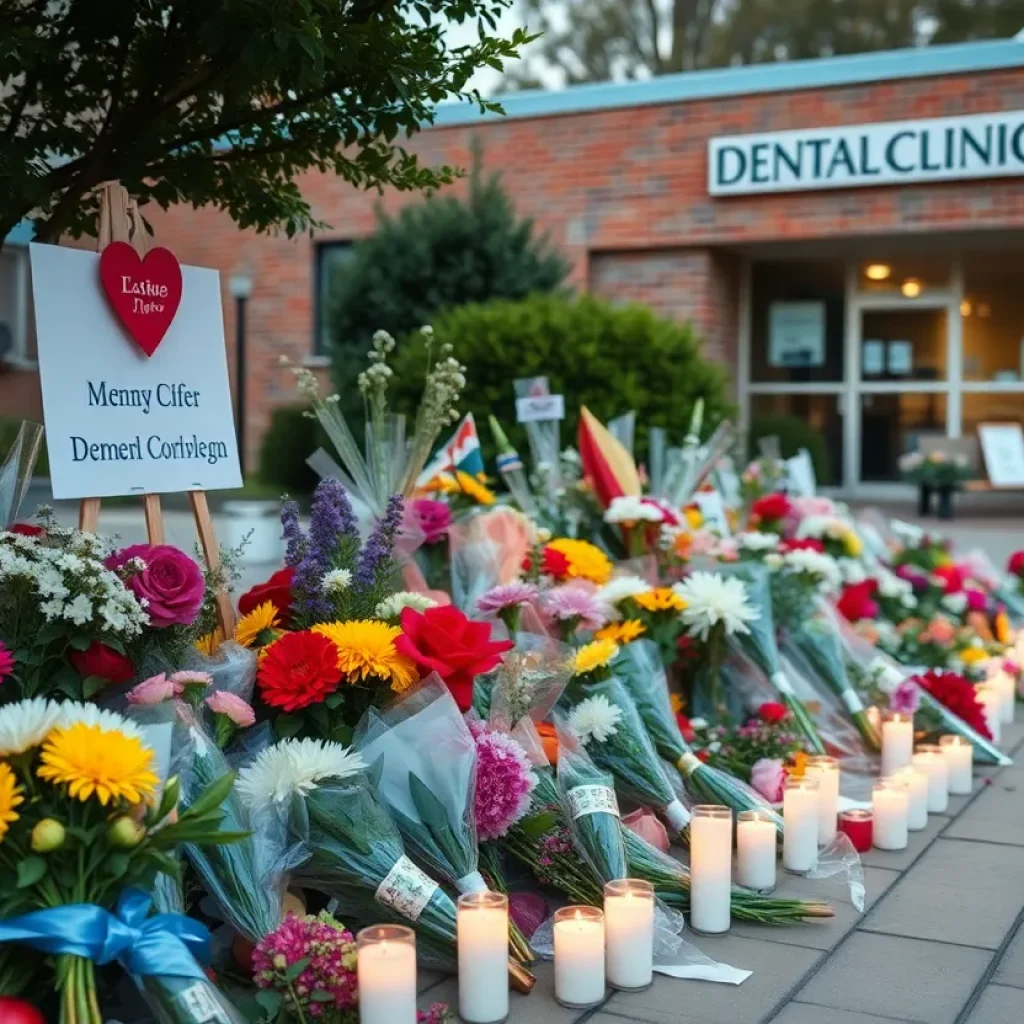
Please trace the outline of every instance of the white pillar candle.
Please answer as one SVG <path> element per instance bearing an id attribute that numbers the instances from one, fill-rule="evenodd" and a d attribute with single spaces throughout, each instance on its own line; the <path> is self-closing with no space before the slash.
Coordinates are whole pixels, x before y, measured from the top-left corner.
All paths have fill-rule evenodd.
<path id="1" fill-rule="evenodd" d="M 1003 658 L 993 659 L 999 668 L 987 679 L 986 685 L 994 687 L 1000 695 L 1001 700 L 1000 711 L 1000 718 L 1001 724 L 1013 724 L 1015 716 L 1016 682 L 1014 677 L 1002 667 Z"/>
<path id="2" fill-rule="evenodd" d="M 732 811 L 728 807 L 708 804 L 694 806 L 690 826 L 690 922 L 693 930 L 706 934 L 720 934 L 729 931 L 732 851 Z"/>
<path id="3" fill-rule="evenodd" d="M 928 775 L 928 801 L 927 808 L 929 813 L 942 813 L 948 809 L 948 763 L 939 745 L 920 745 L 913 758 L 913 766 Z"/>
<path id="4" fill-rule="evenodd" d="M 920 831 L 927 827 L 928 819 L 929 775 L 914 764 L 901 769 L 894 777 L 907 785 L 908 803 L 908 829 L 912 831 Z"/>
<path id="5" fill-rule="evenodd" d="M 891 713 L 882 721 L 882 732 L 881 773 L 883 777 L 892 775 L 901 768 L 911 763 L 913 752 L 913 715 L 901 713 Z"/>
<path id="6" fill-rule="evenodd" d="M 567 906 L 556 911 L 553 930 L 554 950 L 555 998 L 561 1005 L 577 1009 L 587 1008 L 601 1002 L 605 995 L 605 937 L 603 912 L 598 908 L 587 906 Z"/>
<path id="7" fill-rule="evenodd" d="M 873 840 L 875 848 L 894 851 L 905 849 L 908 841 L 908 794 L 906 785 L 895 779 L 882 779 L 874 784 L 872 797 L 873 813 Z"/>
<path id="8" fill-rule="evenodd" d="M 417 1017 L 417 984 L 415 934 L 412 929 L 404 926 L 387 924 L 368 927 L 357 934 L 357 969 L 360 1024 L 415 1024 Z"/>
<path id="9" fill-rule="evenodd" d="M 822 756 L 815 756 L 808 759 L 805 771 L 806 777 L 818 780 L 818 842 L 822 847 L 832 841 L 837 831 L 838 806 L 840 786 L 840 770 L 838 761 L 834 757 Z"/>
<path id="10" fill-rule="evenodd" d="M 611 881 L 604 886 L 604 904 L 607 983 L 614 988 L 626 991 L 644 989 L 652 983 L 653 971 L 654 892 L 651 883 L 635 879 Z"/>
<path id="11" fill-rule="evenodd" d="M 788 872 L 805 873 L 816 867 L 818 852 L 818 781 L 814 779 L 787 779 L 784 788 L 783 806 L 784 828 L 783 851 L 783 866 Z"/>
<path id="12" fill-rule="evenodd" d="M 1015 639 L 1015 647 L 1016 659 L 1020 664 L 1024 664 L 1024 628 L 1022 628 L 1017 631 Z"/>
<path id="13" fill-rule="evenodd" d="M 994 743 L 998 744 L 1001 739 L 1001 714 L 1002 696 L 996 688 L 988 684 L 981 684 L 975 687 L 978 701 L 982 704 L 985 715 L 985 720 Z"/>
<path id="14" fill-rule="evenodd" d="M 457 930 L 459 1016 L 468 1024 L 494 1024 L 507 1018 L 509 1011 L 509 993 L 508 976 L 509 942 L 508 901 L 504 894 L 487 891 L 462 894 L 458 899 Z"/>
<path id="15" fill-rule="evenodd" d="M 741 811 L 737 818 L 737 861 L 736 880 L 738 884 L 752 890 L 764 892 L 775 888 L 777 881 L 777 831 L 775 823 L 765 812 L 754 810 Z"/>
<path id="16" fill-rule="evenodd" d="M 970 741 L 959 735 L 949 734 L 940 737 L 940 746 L 949 768 L 949 792 L 953 795 L 969 795 L 973 788 L 973 746 Z"/>

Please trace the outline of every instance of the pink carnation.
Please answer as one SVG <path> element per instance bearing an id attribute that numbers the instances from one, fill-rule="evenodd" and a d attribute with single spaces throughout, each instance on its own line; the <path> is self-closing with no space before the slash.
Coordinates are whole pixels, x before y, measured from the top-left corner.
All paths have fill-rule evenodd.
<path id="1" fill-rule="evenodd" d="M 509 735 L 480 722 L 470 722 L 469 727 L 476 743 L 477 763 L 477 775 L 475 793 L 475 815 L 479 838 L 483 840 L 499 838 L 506 835 L 510 827 L 525 815 L 530 805 L 530 794 L 538 782 L 524 748 Z"/>
<path id="2" fill-rule="evenodd" d="M 780 759 L 768 758 L 761 758 L 753 764 L 751 771 L 751 786 L 767 800 L 772 803 L 778 803 L 783 799 L 784 785 L 786 777 L 786 773 L 783 763 Z"/>
<path id="3" fill-rule="evenodd" d="M 987 606 L 987 599 L 984 592 L 975 588 L 966 588 L 964 591 L 967 601 L 967 610 L 974 612 L 980 611 L 984 612 Z"/>
<path id="4" fill-rule="evenodd" d="M 176 625 L 189 625 L 194 622 L 202 605 L 205 594 L 205 584 L 202 572 L 194 560 L 174 546 L 140 544 L 130 546 L 114 553 L 106 559 L 105 566 L 123 574 L 125 583 L 148 613 L 151 627 L 160 628 Z"/>
<path id="5" fill-rule="evenodd" d="M 428 499 L 418 499 L 411 504 L 411 518 L 423 533 L 425 543 L 433 544 L 443 539 L 447 534 L 452 522 L 452 515 L 450 507 L 444 502 Z"/>
<path id="6" fill-rule="evenodd" d="M 497 614 L 506 608 L 521 606 L 534 600 L 538 595 L 537 587 L 520 581 L 507 584 L 498 585 L 488 590 L 478 599 L 477 608 L 482 614 Z"/>
<path id="7" fill-rule="evenodd" d="M 563 622 L 573 622 L 580 628 L 587 630 L 596 630 L 608 622 L 608 608 L 598 597 L 595 592 L 577 584 L 568 584 L 551 589 L 542 597 L 542 604 L 545 612 L 554 619 Z"/>
<path id="8" fill-rule="evenodd" d="M 230 720 L 232 724 L 240 728 L 247 728 L 255 724 L 255 714 L 251 706 L 243 699 L 228 691 L 218 691 L 206 698 L 205 703 L 215 714 L 224 715 Z"/>
<path id="9" fill-rule="evenodd" d="M 127 701 L 131 704 L 148 706 L 159 704 L 179 696 L 181 691 L 179 686 L 174 680 L 162 673 L 151 677 L 139 683 L 126 694 Z"/>
<path id="10" fill-rule="evenodd" d="M 906 679 L 897 685 L 890 695 L 889 700 L 889 708 L 894 712 L 908 714 L 913 714 L 917 712 L 920 702 L 920 689 L 912 679 Z"/>
<path id="11" fill-rule="evenodd" d="M 15 664 L 15 660 L 13 654 L 7 646 L 0 641 L 0 683 L 2 683 L 12 674 Z"/>

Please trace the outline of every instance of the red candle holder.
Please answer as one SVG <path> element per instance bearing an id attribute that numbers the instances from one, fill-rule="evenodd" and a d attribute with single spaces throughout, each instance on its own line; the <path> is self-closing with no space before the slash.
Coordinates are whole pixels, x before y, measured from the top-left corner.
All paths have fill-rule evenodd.
<path id="1" fill-rule="evenodd" d="M 851 809 L 839 813 L 839 830 L 848 836 L 855 850 L 861 853 L 869 851 L 872 847 L 873 841 L 873 814 L 871 810 Z"/>

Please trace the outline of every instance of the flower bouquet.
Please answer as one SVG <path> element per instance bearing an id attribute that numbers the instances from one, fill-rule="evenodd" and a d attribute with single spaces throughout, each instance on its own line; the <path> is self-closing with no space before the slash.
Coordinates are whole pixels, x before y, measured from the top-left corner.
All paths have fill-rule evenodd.
<path id="1" fill-rule="evenodd" d="M 435 875 L 464 894 L 488 889 L 480 872 L 475 801 L 477 778 L 477 742 L 446 687 L 435 675 L 382 710 L 372 709 L 360 722 L 354 738 L 355 748 L 370 767 L 375 790 L 388 808 L 411 854 Z M 513 925 L 510 937 L 515 955 L 521 960 L 533 959 L 527 942 Z"/>
<path id="2" fill-rule="evenodd" d="M 689 812 L 677 796 L 640 715 L 624 683 L 615 677 L 600 678 L 608 672 L 608 665 L 618 652 L 617 646 L 609 641 L 596 641 L 578 650 L 576 657 L 576 676 L 559 704 L 566 714 L 566 728 L 600 768 L 610 773 L 623 794 L 643 805 L 654 807 L 664 815 L 675 832 L 682 833 L 689 824 Z"/>
<path id="3" fill-rule="evenodd" d="M 781 668 L 776 638 L 768 571 L 763 567 L 750 563 L 738 563 L 721 569 L 730 575 L 729 583 L 741 583 L 750 602 L 746 607 L 755 613 L 735 617 L 745 628 L 726 629 L 729 644 L 740 650 L 769 680 L 793 715 L 795 726 L 805 738 L 809 749 L 815 754 L 825 754 L 825 748 L 807 709 L 796 694 L 792 685 Z M 682 615 L 703 630 L 714 628 L 715 596 L 722 588 L 710 588 L 710 593 L 694 593 L 694 599 Z M 686 589 L 689 581 L 684 581 L 681 587 Z M 695 585 L 689 584 L 688 593 Z M 680 590 L 685 600 L 688 595 Z"/>
<path id="4" fill-rule="evenodd" d="M 688 789 L 697 802 L 716 803 L 731 807 L 736 811 L 756 809 L 772 815 L 781 836 L 783 828 L 782 819 L 765 799 L 739 779 L 699 759 L 684 739 L 676 716 L 671 707 L 665 674 L 655 650 L 648 643 L 638 642 L 622 648 L 614 663 L 614 671 L 632 697 L 645 728 L 653 740 L 659 754 L 674 765 L 685 778 Z"/>
<path id="5" fill-rule="evenodd" d="M 293 874 L 294 882 L 316 888 L 337 900 L 346 913 L 395 917 L 415 924 L 419 949 L 439 963 L 454 963 L 456 932 L 456 907 L 434 879 L 417 867 L 405 854 L 401 836 L 383 801 L 373 792 L 362 757 L 336 744 L 311 740 L 283 740 L 264 751 L 239 774 L 238 789 L 254 810 L 283 814 L 294 842 L 300 843 L 305 857 Z M 533 978 L 519 964 L 509 961 L 510 977 L 522 990 L 532 988 Z"/>
<path id="6" fill-rule="evenodd" d="M 0 876 L 0 943 L 18 943 L 52 956 L 62 1024 L 103 1024 L 95 983 L 95 965 L 117 961 L 133 976 L 161 1024 L 243 1024 L 240 1016 L 216 990 L 194 957 L 205 955 L 208 934 L 202 924 L 172 913 L 149 917 L 150 892 L 158 872 L 176 875 L 179 865 L 170 852 L 183 843 L 228 844 L 242 837 L 223 828 L 220 807 L 235 780 L 228 772 L 195 798 L 189 808 L 178 811 L 179 781 L 171 778 L 159 796 L 154 754 L 138 727 L 128 719 L 90 704 L 56 703 L 36 698 L 0 708 L 0 855 L 7 869 Z"/>

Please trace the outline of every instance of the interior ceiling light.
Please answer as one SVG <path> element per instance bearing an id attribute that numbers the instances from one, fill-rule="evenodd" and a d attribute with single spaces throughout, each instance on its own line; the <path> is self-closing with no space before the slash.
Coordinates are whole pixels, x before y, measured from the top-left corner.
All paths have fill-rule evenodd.
<path id="1" fill-rule="evenodd" d="M 922 289 L 921 282 L 914 278 L 908 278 L 903 281 L 900 289 L 902 294 L 908 298 L 917 298 L 921 293 Z"/>
<path id="2" fill-rule="evenodd" d="M 881 263 L 874 263 L 866 266 L 864 273 L 867 278 L 874 281 L 883 281 L 889 278 L 892 269 L 889 265 Z"/>

